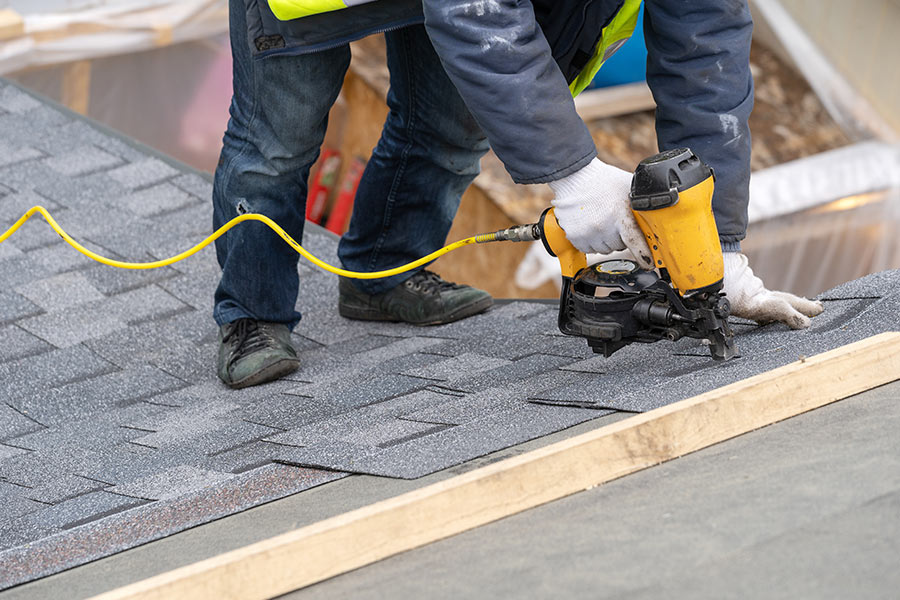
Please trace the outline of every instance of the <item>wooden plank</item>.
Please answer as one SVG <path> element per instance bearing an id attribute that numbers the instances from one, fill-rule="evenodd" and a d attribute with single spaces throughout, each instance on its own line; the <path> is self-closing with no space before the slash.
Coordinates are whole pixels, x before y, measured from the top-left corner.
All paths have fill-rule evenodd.
<path id="1" fill-rule="evenodd" d="M 61 102 L 73 111 L 83 115 L 87 114 L 90 101 L 91 63 L 88 59 L 66 64 L 61 82 Z"/>
<path id="2" fill-rule="evenodd" d="M 884 384 L 900 378 L 900 333 L 890 332 L 842 347 L 671 405 L 617 422 L 612 425 L 341 515 L 96 596 L 95 600 L 208 599 L 268 599 L 400 553 L 563 497 Z"/>
<path id="3" fill-rule="evenodd" d="M 19 13 L 11 9 L 0 9 L 0 40 L 4 40 L 20 36 L 24 34 L 24 19 Z"/>
<path id="4" fill-rule="evenodd" d="M 649 88 L 645 82 L 639 82 L 611 87 L 586 90 L 575 98 L 576 110 L 583 120 L 587 121 L 633 113 L 653 109 L 656 105 Z"/>

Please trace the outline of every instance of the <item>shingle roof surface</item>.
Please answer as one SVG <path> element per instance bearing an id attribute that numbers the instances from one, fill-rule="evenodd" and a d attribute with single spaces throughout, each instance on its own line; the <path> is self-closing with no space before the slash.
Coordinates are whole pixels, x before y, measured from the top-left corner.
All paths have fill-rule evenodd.
<path id="1" fill-rule="evenodd" d="M 209 312 L 219 271 L 211 250 L 159 271 L 121 271 L 93 263 L 68 248 L 42 221 L 34 219 L 0 248 L 0 539 L 0 589 L 51 573 L 355 472 L 413 478 L 618 410 L 647 410 L 897 326 L 900 273 L 883 273 L 829 292 L 828 310 L 808 333 L 736 322 L 743 358 L 723 365 L 712 362 L 697 341 L 627 347 L 609 360 L 593 356 L 584 341 L 559 335 L 553 305 L 515 301 L 464 321 L 433 328 L 347 321 L 337 315 L 335 278 L 301 264 L 302 288 L 298 305 L 305 315 L 294 336 L 303 367 L 289 379 L 241 391 L 228 391 L 213 375 L 216 331 Z M 96 252 L 130 260 L 162 259 L 184 249 L 210 232 L 209 181 L 6 85 L 0 86 L 0 228 L 5 228 L 36 202 L 45 205 L 69 232 Z M 336 264 L 336 238 L 310 226 L 303 244 L 318 256 Z M 576 400 L 587 407 L 560 406 Z"/>

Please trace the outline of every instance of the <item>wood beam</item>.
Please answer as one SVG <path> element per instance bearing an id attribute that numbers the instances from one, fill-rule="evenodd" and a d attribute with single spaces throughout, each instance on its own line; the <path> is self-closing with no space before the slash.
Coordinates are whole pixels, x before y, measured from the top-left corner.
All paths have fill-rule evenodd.
<path id="1" fill-rule="evenodd" d="M 588 89 L 575 98 L 576 109 L 580 117 L 586 121 L 628 114 L 654 109 L 656 105 L 649 88 L 645 82 L 626 84 L 606 88 Z"/>
<path id="2" fill-rule="evenodd" d="M 81 60 L 70 63 L 65 66 L 61 83 L 61 102 L 70 109 L 85 116 L 88 112 L 90 101 L 91 66 L 90 60 Z"/>
<path id="3" fill-rule="evenodd" d="M 20 36 L 24 34 L 24 19 L 19 13 L 11 9 L 0 9 L 0 40 L 5 40 Z"/>

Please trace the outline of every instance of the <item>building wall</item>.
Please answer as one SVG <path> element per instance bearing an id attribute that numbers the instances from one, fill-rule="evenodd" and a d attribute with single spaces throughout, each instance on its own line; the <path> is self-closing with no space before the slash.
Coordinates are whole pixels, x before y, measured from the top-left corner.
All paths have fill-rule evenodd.
<path id="1" fill-rule="evenodd" d="M 792 15 L 835 66 L 896 131 L 900 133 L 900 0 L 781 0 L 782 4 Z"/>

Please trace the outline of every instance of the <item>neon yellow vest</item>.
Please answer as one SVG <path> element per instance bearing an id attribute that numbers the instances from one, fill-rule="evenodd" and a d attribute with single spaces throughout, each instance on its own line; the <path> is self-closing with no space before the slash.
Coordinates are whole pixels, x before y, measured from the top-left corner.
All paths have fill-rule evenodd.
<path id="1" fill-rule="evenodd" d="M 577 96 L 589 85 L 606 60 L 610 58 L 632 35 L 636 26 L 641 5 L 641 0 L 625 0 L 623 6 L 610 22 L 602 31 L 601 37 L 592 57 L 574 80 L 569 86 L 573 96 Z"/>
<path id="2" fill-rule="evenodd" d="M 613 55 L 632 35 L 636 25 L 642 0 L 625 0 L 622 7 L 603 31 L 599 42 L 592 57 L 573 82 L 569 86 L 573 96 L 576 96 L 588 86 L 607 59 Z M 286 21 L 346 8 L 353 5 L 363 4 L 375 0 L 268 0 L 269 8 L 279 20 Z"/>
<path id="3" fill-rule="evenodd" d="M 286 21 L 326 12 L 342 9 L 352 5 L 365 3 L 358 0 L 354 1 L 350 0 L 346 1 L 340 0 L 268 0 L 269 7 L 274 15 L 281 21 Z"/>

